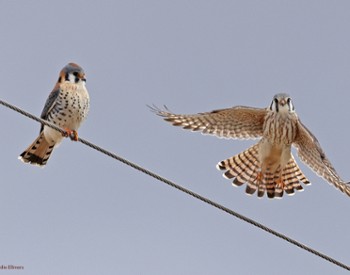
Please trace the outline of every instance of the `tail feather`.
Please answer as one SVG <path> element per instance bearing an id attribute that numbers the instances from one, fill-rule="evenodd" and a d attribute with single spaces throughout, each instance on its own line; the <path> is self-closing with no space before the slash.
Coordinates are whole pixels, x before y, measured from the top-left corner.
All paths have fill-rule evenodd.
<path id="1" fill-rule="evenodd" d="M 264 174 L 260 180 L 259 173 L 261 168 L 258 158 L 258 152 L 259 144 L 255 144 L 246 150 L 237 155 L 218 163 L 217 168 L 221 170 L 225 170 L 224 177 L 228 179 L 233 179 L 232 184 L 235 186 L 241 186 L 247 183 L 245 192 L 250 195 L 252 195 L 257 191 L 257 197 L 263 197 L 266 193 L 268 198 L 282 198 L 284 192 L 289 195 L 293 195 L 296 189 L 298 192 L 303 190 L 301 183 L 306 185 L 310 183 L 300 169 L 292 156 L 291 158 L 282 172 L 282 178 L 283 185 L 277 184 L 277 182 L 281 174 L 279 168 L 276 172 L 272 173 L 268 171 Z"/>
<path id="2" fill-rule="evenodd" d="M 276 185 L 276 181 L 278 180 L 278 174 L 276 173 L 273 174 L 269 172 L 267 172 L 265 176 L 261 181 L 263 185 L 265 185 L 266 190 L 268 198 L 281 198 L 283 195 L 283 190 L 280 186 Z"/>
<path id="3" fill-rule="evenodd" d="M 49 142 L 46 140 L 43 132 L 41 132 L 38 138 L 19 156 L 19 159 L 25 163 L 29 163 L 35 165 L 41 166 L 45 166 L 54 148 L 55 144 L 54 142 Z"/>
<path id="4" fill-rule="evenodd" d="M 284 170 L 282 176 L 283 181 L 285 185 L 285 190 L 288 195 L 293 195 L 294 193 L 294 189 L 298 191 L 303 191 L 303 188 L 300 183 L 301 182 L 306 185 L 309 185 L 310 183 L 301 170 L 295 161 L 294 157 L 292 156 L 290 160 Z"/>

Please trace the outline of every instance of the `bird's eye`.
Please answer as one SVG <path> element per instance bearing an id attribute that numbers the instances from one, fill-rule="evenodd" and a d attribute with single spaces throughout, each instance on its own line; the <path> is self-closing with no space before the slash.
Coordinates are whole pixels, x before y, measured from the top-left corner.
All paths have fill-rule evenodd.
<path id="1" fill-rule="evenodd" d="M 277 98 L 274 98 L 271 104 L 270 109 L 273 111 L 279 112 L 279 102 Z"/>
<path id="2" fill-rule="evenodd" d="M 278 113 L 278 108 L 279 110 L 278 105 L 278 99 L 276 98 L 275 97 L 271 103 L 270 108 L 271 111 L 277 111 Z"/>
<path id="3" fill-rule="evenodd" d="M 289 107 L 290 112 L 291 111 L 294 111 L 294 106 L 292 102 L 291 98 L 289 98 L 287 99 L 287 103 Z"/>
<path id="4" fill-rule="evenodd" d="M 76 78 L 78 76 L 78 72 L 73 72 L 73 74 Z"/>

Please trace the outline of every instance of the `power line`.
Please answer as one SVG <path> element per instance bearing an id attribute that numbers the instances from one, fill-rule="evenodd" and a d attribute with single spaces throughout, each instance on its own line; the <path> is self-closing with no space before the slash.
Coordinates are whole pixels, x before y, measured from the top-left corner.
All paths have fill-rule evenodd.
<path id="1" fill-rule="evenodd" d="M 327 255 L 320 252 L 297 241 L 266 226 L 253 220 L 234 211 L 224 206 L 198 194 L 175 183 L 130 161 L 126 159 L 108 151 L 86 140 L 79 137 L 78 141 L 89 147 L 98 151 L 129 166 L 160 181 L 197 199 L 212 206 L 233 216 L 259 228 L 294 245 L 315 255 L 327 261 L 349 271 L 350 271 L 350 266 L 343 263 L 334 259 Z M 56 125 L 35 116 L 19 108 L 0 99 L 0 104 L 34 120 L 52 128 L 64 134 L 67 132 Z"/>

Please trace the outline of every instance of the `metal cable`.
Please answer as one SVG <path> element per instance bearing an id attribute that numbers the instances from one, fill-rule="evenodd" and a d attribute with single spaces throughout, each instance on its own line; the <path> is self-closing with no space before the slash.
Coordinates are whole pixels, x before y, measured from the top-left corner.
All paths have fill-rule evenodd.
<path id="1" fill-rule="evenodd" d="M 82 138 L 78 138 L 78 141 L 91 148 L 100 152 L 125 164 L 164 183 L 185 193 L 220 210 L 225 212 L 233 216 L 259 228 L 294 245 L 315 255 L 329 262 L 349 271 L 350 271 L 350 266 L 349 266 L 326 255 L 293 239 L 270 228 L 266 226 L 240 214 L 224 206 L 198 194 L 175 183 L 136 164 L 131 162 L 126 159 L 108 151 Z M 17 112 L 34 120 L 52 128 L 62 133 L 62 134 L 66 134 L 66 131 L 47 121 L 37 117 L 23 110 L 0 99 L 0 104 L 1 104 Z"/>

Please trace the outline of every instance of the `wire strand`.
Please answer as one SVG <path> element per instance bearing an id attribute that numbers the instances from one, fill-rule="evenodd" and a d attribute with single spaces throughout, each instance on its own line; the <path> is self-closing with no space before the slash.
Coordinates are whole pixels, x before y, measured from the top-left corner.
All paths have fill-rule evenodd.
<path id="1" fill-rule="evenodd" d="M 350 266 L 347 265 L 339 261 L 334 259 L 329 256 L 318 251 L 295 240 L 268 227 L 264 225 L 238 213 L 224 206 L 198 194 L 157 174 L 138 165 L 124 158 L 117 155 L 94 144 L 82 138 L 78 138 L 78 141 L 87 146 L 104 154 L 129 166 L 149 176 L 189 195 L 220 210 L 225 212 L 237 218 L 246 222 L 290 243 L 319 257 L 331 263 L 349 271 L 350 271 Z M 67 132 L 56 125 L 49 122 L 31 114 L 19 108 L 0 99 L 0 104 L 17 112 L 25 116 L 52 128 L 64 134 Z"/>

